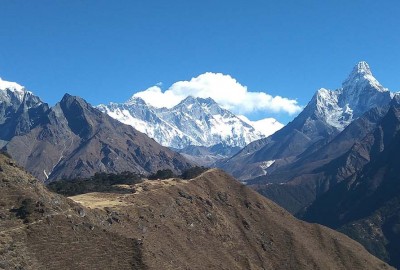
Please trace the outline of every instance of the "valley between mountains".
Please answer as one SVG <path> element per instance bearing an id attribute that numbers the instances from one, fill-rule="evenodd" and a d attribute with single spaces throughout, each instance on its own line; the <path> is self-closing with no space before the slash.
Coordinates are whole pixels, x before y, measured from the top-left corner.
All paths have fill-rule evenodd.
<path id="1" fill-rule="evenodd" d="M 381 85 L 366 62 L 359 62 L 336 90 L 318 89 L 301 113 L 285 126 L 271 118 L 253 121 L 229 111 L 210 98 L 188 97 L 172 108 L 156 108 L 135 96 L 123 103 L 93 106 L 80 97 L 67 94 L 52 107 L 20 85 L 0 79 L 0 196 L 0 268 L 7 269 L 385 269 L 400 268 L 400 175 L 399 169 L 400 135 L 400 96 Z"/>

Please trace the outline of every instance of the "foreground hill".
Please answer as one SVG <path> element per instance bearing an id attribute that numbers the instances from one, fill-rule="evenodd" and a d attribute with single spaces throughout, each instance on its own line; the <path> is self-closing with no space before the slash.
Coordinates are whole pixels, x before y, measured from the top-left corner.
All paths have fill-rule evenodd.
<path id="1" fill-rule="evenodd" d="M 90 193 L 73 197 L 74 200 L 82 202 L 83 206 L 61 196 L 51 193 L 39 182 L 16 166 L 6 157 L 0 155 L 0 201 L 1 205 L 0 220 L 0 257 L 1 267 L 7 269 L 196 269 L 392 269 L 388 265 L 369 254 L 362 246 L 344 235 L 319 225 L 305 223 L 296 219 L 284 210 L 219 170 L 211 170 L 190 181 L 174 179 L 163 181 L 146 181 L 135 186 L 134 194 L 119 194 Z"/>
<path id="2" fill-rule="evenodd" d="M 88 177 L 99 171 L 110 173 L 129 171 L 146 174 L 162 169 L 170 169 L 175 172 L 179 172 L 191 166 L 189 162 L 180 155 L 159 144 L 142 133 L 129 126 L 125 125 L 94 108 L 84 100 L 78 97 L 66 94 L 60 102 L 40 115 L 40 122 L 25 133 L 11 138 L 5 148 L 18 163 L 42 181 L 51 181 L 64 178 Z"/>
<path id="3" fill-rule="evenodd" d="M 95 224 L 90 220 L 94 218 L 94 214 L 78 204 L 62 196 L 49 192 L 42 183 L 15 165 L 16 163 L 0 154 L 0 269 L 113 269 L 142 269 L 141 257 L 139 245 L 135 239 L 130 239 L 104 229 L 100 224 Z"/>

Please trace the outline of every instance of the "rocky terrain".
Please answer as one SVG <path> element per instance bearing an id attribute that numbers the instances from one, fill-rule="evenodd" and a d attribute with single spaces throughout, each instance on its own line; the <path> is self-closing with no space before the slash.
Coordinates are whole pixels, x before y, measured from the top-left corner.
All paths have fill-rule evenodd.
<path id="1" fill-rule="evenodd" d="M 51 181 L 64 178 L 89 177 L 98 172 L 114 173 L 128 171 L 145 174 L 155 172 L 159 169 L 170 169 L 175 172 L 179 172 L 191 166 L 189 162 L 180 155 L 160 145 L 142 133 L 129 126 L 125 125 L 94 108 L 81 98 L 66 94 L 60 102 L 40 115 L 38 124 L 32 126 L 25 132 L 11 138 L 4 148 L 18 163 L 42 181 Z"/>
<path id="2" fill-rule="evenodd" d="M 134 186 L 126 186 L 132 193 L 88 193 L 68 199 L 50 192 L 38 181 L 16 166 L 14 162 L 4 156 L 0 156 L 0 204 L 0 264 L 3 269 L 392 269 L 388 265 L 368 253 L 361 245 L 342 234 L 316 224 L 309 224 L 298 220 L 276 205 L 219 170 L 209 170 L 193 180 L 172 179 L 161 181 L 146 181 Z"/>

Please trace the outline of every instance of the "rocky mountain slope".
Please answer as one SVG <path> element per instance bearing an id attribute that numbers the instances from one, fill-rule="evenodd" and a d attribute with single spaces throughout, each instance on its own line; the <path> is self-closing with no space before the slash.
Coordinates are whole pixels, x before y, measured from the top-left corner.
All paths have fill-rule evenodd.
<path id="1" fill-rule="evenodd" d="M 319 197 L 314 202 L 305 212 L 304 217 L 307 220 L 320 223 L 342 231 L 365 245 L 371 252 L 399 268 L 400 264 L 398 253 L 400 249 L 400 176 L 399 164 L 400 156 L 400 97 L 396 96 L 393 100 L 389 110 L 376 127 L 361 140 L 353 145 L 350 151 L 338 159 L 342 165 L 341 170 L 350 171 L 354 166 L 354 157 L 359 157 L 363 162 L 358 161 L 359 168 L 343 181 Z"/>
<path id="2" fill-rule="evenodd" d="M 339 233 L 319 225 L 305 223 L 296 219 L 283 209 L 218 170 L 211 170 L 190 181 L 173 179 L 162 181 L 147 181 L 135 186 L 135 192 L 129 195 L 92 193 L 72 198 L 83 203 L 86 207 L 58 195 L 48 192 L 41 183 L 15 166 L 11 160 L 0 155 L 1 210 L 0 215 L 0 260 L 2 268 L 47 269 L 320 269 L 393 269 L 388 265 L 369 254 L 360 244 Z"/>
<path id="3" fill-rule="evenodd" d="M 160 145 L 153 140 L 129 126 L 125 125 L 94 108 L 83 99 L 66 94 L 61 101 L 39 116 L 40 124 L 33 126 L 29 132 L 13 137 L 4 148 L 16 159 L 17 163 L 25 168 L 42 181 L 51 181 L 63 178 L 88 177 L 97 172 L 114 172 L 131 171 L 145 174 L 162 169 L 169 169 L 178 172 L 191 166 L 182 156 Z"/>
<path id="4" fill-rule="evenodd" d="M 359 170 L 369 161 L 364 156 L 350 152 L 353 147 L 369 133 L 374 130 L 388 111 L 389 107 L 385 106 L 380 108 L 374 108 L 361 117 L 355 120 L 339 134 L 327 144 L 323 146 L 318 145 L 311 147 L 306 151 L 298 156 L 297 160 L 285 165 L 283 165 L 268 175 L 258 177 L 247 182 L 260 193 L 276 202 L 294 214 L 300 214 L 303 209 L 309 205 L 319 196 L 327 191 Z"/>
<path id="5" fill-rule="evenodd" d="M 9 141 L 15 136 L 22 135 L 30 131 L 30 130 L 41 122 L 41 116 L 48 108 L 47 104 L 42 102 L 39 97 L 35 96 L 32 92 L 28 91 L 22 86 L 16 83 L 3 80 L 0 77 L 0 147 L 4 146 Z"/>
<path id="6" fill-rule="evenodd" d="M 247 180 L 265 175 L 268 177 L 273 171 L 281 166 L 297 160 L 299 156 L 307 150 L 316 149 L 326 144 L 331 140 L 353 121 L 374 107 L 380 107 L 389 104 L 392 96 L 391 92 L 385 88 L 374 78 L 370 69 L 366 62 L 361 62 L 356 65 L 351 73 L 343 83 L 341 88 L 334 91 L 323 89 L 318 90 L 304 110 L 291 122 L 283 128 L 274 134 L 266 138 L 251 143 L 233 157 L 225 161 L 216 164 L 241 180 Z M 282 182 L 288 181 L 288 179 L 283 179 Z"/>
<path id="7" fill-rule="evenodd" d="M 242 147 L 251 142 L 271 134 L 283 126 L 278 122 L 268 119 L 262 122 L 253 123 L 247 119 L 237 116 L 229 111 L 220 107 L 215 101 L 210 98 L 205 99 L 201 98 L 196 98 L 189 96 L 171 109 L 163 108 L 157 108 L 153 107 L 140 98 L 134 97 L 122 104 L 111 103 L 108 105 L 99 105 L 97 108 L 114 118 L 126 124 L 130 125 L 154 139 L 162 145 L 177 149 L 181 149 L 190 146 L 196 146 L 211 147 L 218 144 L 226 145 L 226 147 Z M 253 126 L 269 126 L 269 129 L 258 129 Z"/>

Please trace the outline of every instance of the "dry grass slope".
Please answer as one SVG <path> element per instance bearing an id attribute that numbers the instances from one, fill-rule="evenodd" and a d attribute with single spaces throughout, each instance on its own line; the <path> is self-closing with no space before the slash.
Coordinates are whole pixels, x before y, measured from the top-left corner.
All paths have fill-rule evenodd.
<path id="1" fill-rule="evenodd" d="M 369 254 L 361 245 L 341 234 L 321 226 L 306 223 L 296 219 L 283 209 L 239 183 L 222 171 L 211 170 L 190 181 L 185 181 L 174 179 L 140 183 L 135 188 L 136 192 L 127 195 L 94 193 L 80 196 L 79 200 L 87 207 L 47 191 L 40 183 L 24 172 L 10 164 L 10 160 L 0 157 L 1 206 L 0 219 L 0 268 L 11 269 L 18 267 L 22 269 L 242 269 L 392 269 L 388 265 Z M 29 214 L 22 218 L 23 200 L 29 198 L 34 207 L 27 207 Z M 99 199 L 103 199 L 102 204 L 98 204 Z"/>

